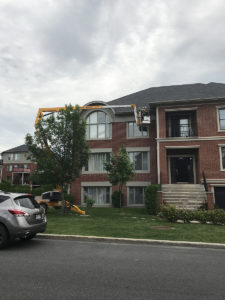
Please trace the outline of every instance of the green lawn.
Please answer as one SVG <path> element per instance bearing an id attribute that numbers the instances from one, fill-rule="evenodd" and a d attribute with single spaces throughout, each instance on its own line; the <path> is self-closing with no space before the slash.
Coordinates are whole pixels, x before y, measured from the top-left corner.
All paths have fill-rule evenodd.
<path id="1" fill-rule="evenodd" d="M 53 234 L 62 234 L 92 236 L 119 237 L 131 238 L 154 239 L 188 241 L 225 243 L 225 226 L 204 224 L 188 224 L 170 223 L 161 218 L 155 216 L 151 216 L 147 214 L 144 208 L 126 208 L 122 209 L 110 208 L 92 208 L 90 216 L 82 216 L 71 212 L 66 215 L 62 215 L 61 210 L 55 210 L 54 208 L 50 208 L 47 213 L 47 217 L 48 223 L 46 233 Z"/>

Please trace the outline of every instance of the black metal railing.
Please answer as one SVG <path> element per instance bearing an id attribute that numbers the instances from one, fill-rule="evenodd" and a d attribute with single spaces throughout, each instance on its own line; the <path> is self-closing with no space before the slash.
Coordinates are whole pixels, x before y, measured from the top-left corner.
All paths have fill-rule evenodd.
<path id="1" fill-rule="evenodd" d="M 206 179 L 206 177 L 204 171 L 202 171 L 203 184 L 206 192 L 208 192 L 209 191 L 208 186 Z"/>
<path id="2" fill-rule="evenodd" d="M 197 134 L 196 126 L 194 124 L 190 125 L 176 125 L 172 124 L 171 128 L 167 130 L 167 137 L 187 137 L 196 136 Z"/>

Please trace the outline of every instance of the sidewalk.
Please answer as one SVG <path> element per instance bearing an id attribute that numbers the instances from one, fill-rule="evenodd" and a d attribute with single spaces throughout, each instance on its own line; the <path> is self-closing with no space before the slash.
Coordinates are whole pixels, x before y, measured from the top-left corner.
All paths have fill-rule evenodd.
<path id="1" fill-rule="evenodd" d="M 145 239 L 120 238 L 106 237 L 89 236 L 73 235 L 68 235 L 46 234 L 37 234 L 37 237 L 43 239 L 49 239 L 70 240 L 91 241 L 97 241 L 115 243 L 125 243 L 140 244 L 159 245 L 172 246 L 193 247 L 209 248 L 220 249 L 225 249 L 225 244 L 215 243 L 194 242 L 182 241 L 159 240 Z"/>

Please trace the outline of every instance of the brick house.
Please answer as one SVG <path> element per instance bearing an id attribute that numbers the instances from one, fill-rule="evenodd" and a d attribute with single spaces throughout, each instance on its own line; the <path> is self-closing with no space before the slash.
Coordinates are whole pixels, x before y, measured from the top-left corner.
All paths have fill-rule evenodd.
<path id="1" fill-rule="evenodd" d="M 2 167 L 2 180 L 6 180 L 16 185 L 21 185 L 30 184 L 30 180 L 29 179 L 30 175 L 33 171 L 35 169 L 36 165 L 27 158 L 29 153 L 28 154 L 28 149 L 26 145 L 20 145 L 20 146 L 7 150 L 1 153 L 2 157 L 3 164 Z"/>
<path id="2" fill-rule="evenodd" d="M 225 84 L 211 83 L 208 84 L 192 84 L 151 88 L 108 102 L 91 102 L 86 105 L 105 105 L 105 109 L 89 111 L 84 111 L 83 116 L 87 121 L 87 138 L 91 150 L 91 154 L 88 165 L 82 170 L 82 176 L 73 183 L 71 190 L 78 204 L 83 204 L 88 195 L 96 199 L 96 205 L 111 205 L 111 195 L 118 187 L 112 187 L 103 168 L 103 159 L 107 159 L 110 153 L 117 153 L 122 145 L 125 145 L 131 159 L 135 161 L 136 177 L 132 182 L 128 182 L 124 192 L 127 206 L 140 206 L 144 204 L 144 188 L 149 184 L 162 183 L 162 200 L 167 203 L 172 203 L 187 208 L 198 208 L 207 200 L 203 182 L 208 189 L 207 199 L 215 201 L 218 206 L 225 207 Z M 125 104 L 135 104 L 140 107 L 145 106 L 150 107 L 151 117 L 151 122 L 146 131 L 140 131 L 135 123 L 134 115 L 131 109 L 123 108 L 109 109 L 106 105 L 123 105 Z"/>

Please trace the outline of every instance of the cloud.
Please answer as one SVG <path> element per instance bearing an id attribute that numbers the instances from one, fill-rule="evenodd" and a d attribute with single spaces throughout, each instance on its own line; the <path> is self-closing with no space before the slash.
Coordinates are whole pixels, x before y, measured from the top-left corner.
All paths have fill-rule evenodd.
<path id="1" fill-rule="evenodd" d="M 39 107 L 49 107 L 62 106 L 66 103 L 83 104 L 93 100 L 108 101 L 127 94 L 153 86 L 201 82 L 225 82 L 225 62 L 224 58 L 225 42 L 223 38 L 225 29 L 225 19 L 223 13 L 225 9 L 225 2 L 221 0 L 186 0 L 182 1 L 174 0 L 169 1 L 163 0 L 107 0 L 66 0 L 62 1 L 50 0 L 21 0 L 16 2 L 12 0 L 1 0 L 0 5 L 0 124 L 1 131 L 0 140 L 0 152 L 23 143 L 25 134 L 34 130 L 34 121 Z"/>

